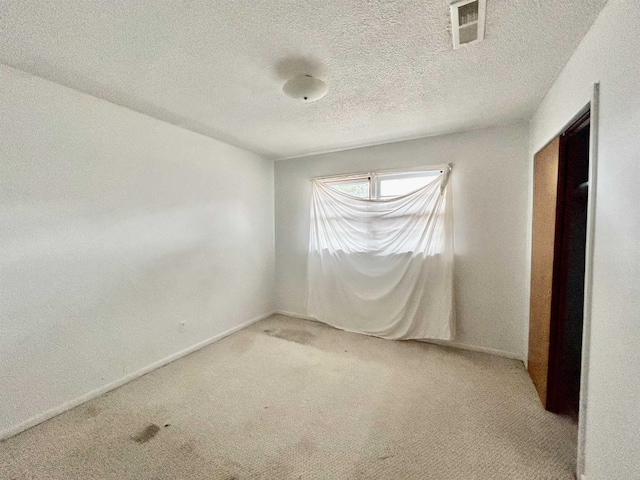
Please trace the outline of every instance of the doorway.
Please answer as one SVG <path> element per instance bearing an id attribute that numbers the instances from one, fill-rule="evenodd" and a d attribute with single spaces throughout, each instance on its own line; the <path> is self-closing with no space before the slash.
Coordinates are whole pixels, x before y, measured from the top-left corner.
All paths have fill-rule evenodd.
<path id="1" fill-rule="evenodd" d="M 587 204 L 589 188 L 590 111 L 585 108 L 565 130 L 534 157 L 534 187 L 531 296 L 528 369 L 542 403 L 547 410 L 578 419 L 580 390 L 584 304 L 585 266 L 587 235 Z"/>

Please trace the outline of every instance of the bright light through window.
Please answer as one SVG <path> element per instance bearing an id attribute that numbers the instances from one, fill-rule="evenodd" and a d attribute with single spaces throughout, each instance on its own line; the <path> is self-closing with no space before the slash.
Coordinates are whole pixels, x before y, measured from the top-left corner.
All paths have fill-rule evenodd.
<path id="1" fill-rule="evenodd" d="M 370 197 L 370 181 L 367 179 L 363 180 L 351 181 L 342 181 L 329 183 L 331 187 L 345 194 L 360 198 L 369 199 Z"/>
<path id="2" fill-rule="evenodd" d="M 400 176 L 398 175 L 390 176 L 390 178 L 383 177 L 379 178 L 379 198 L 384 199 L 406 195 L 419 189 L 434 181 L 438 177 L 435 175 L 424 174 L 420 175 Z"/>
<path id="3" fill-rule="evenodd" d="M 415 191 L 429 184 L 439 178 L 441 170 L 432 171 L 371 174 L 371 176 L 337 178 L 328 180 L 327 183 L 333 188 L 348 195 L 360 198 L 383 200 L 406 195 Z"/>

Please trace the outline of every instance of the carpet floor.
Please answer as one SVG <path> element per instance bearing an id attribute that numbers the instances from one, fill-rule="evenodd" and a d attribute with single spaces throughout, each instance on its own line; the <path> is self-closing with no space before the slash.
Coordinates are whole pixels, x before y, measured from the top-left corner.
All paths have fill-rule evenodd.
<path id="1" fill-rule="evenodd" d="M 423 343 L 390 341 L 340 331 L 318 323 L 275 315 L 1 443 L 0 448 L 0 479 L 208 479 L 233 480 L 256 479 L 426 479 L 555 480 L 574 478 L 577 429 L 571 420 L 544 411 L 521 361 Z"/>

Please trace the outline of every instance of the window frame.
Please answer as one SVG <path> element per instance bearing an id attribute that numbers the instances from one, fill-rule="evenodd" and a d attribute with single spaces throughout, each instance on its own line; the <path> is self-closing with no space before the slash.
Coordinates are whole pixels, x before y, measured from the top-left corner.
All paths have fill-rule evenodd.
<path id="1" fill-rule="evenodd" d="M 441 165 L 432 167 L 423 167 L 414 169 L 392 170 L 350 174 L 345 174 L 318 178 L 316 179 L 326 184 L 360 182 L 367 181 L 369 185 L 369 194 L 368 198 L 360 197 L 353 197 L 375 201 L 382 201 L 394 198 L 390 196 L 385 198 L 380 198 L 381 182 L 386 179 L 401 179 L 434 176 L 444 173 L 444 169 Z"/>
<path id="2" fill-rule="evenodd" d="M 365 199 L 372 200 L 372 193 L 371 174 L 360 174 L 356 175 L 344 175 L 335 177 L 331 177 L 322 180 L 323 183 L 332 184 L 339 183 L 346 184 L 355 183 L 359 183 L 364 181 L 368 182 L 369 188 L 369 195 L 367 198 L 361 197 L 353 197 L 356 198 L 360 198 Z M 350 195 L 343 192 L 340 192 L 348 195 Z"/>

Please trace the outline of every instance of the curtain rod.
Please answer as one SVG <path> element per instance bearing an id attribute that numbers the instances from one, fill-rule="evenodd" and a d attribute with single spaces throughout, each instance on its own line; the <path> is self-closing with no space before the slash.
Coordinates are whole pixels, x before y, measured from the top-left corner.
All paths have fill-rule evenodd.
<path id="1" fill-rule="evenodd" d="M 374 172 L 371 171 L 367 172 L 362 172 L 339 174 L 314 177 L 310 180 L 348 179 L 351 178 L 358 178 L 369 177 L 376 174 L 380 175 L 398 173 L 409 173 L 428 172 L 439 171 L 444 174 L 446 169 L 450 173 L 453 167 L 452 162 L 448 164 L 442 164 L 423 167 L 414 167 L 402 169 L 379 170 Z"/>

